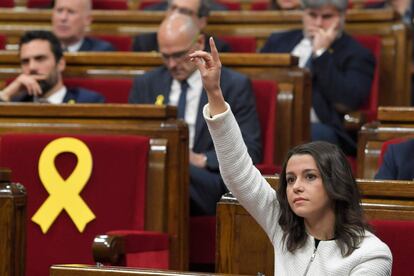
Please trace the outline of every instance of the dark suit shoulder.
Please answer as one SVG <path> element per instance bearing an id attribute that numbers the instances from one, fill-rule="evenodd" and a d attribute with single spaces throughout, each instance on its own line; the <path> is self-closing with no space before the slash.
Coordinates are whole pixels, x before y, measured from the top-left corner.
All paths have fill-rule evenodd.
<path id="1" fill-rule="evenodd" d="M 116 50 L 111 43 L 108 42 L 100 39 L 89 37 L 85 37 L 83 42 L 79 50 L 80 51 L 114 51 Z"/>
<path id="2" fill-rule="evenodd" d="M 134 37 L 133 45 L 132 47 L 133 51 L 143 52 L 158 51 L 157 33 L 153 32 L 155 33 L 143 33 Z"/>
<path id="3" fill-rule="evenodd" d="M 289 30 L 291 31 L 278 32 L 272 33 L 267 40 L 265 44 L 261 50 L 262 53 L 273 53 L 271 52 L 279 53 L 288 52 L 292 51 L 295 46 L 302 40 L 303 36 L 303 30 Z"/>

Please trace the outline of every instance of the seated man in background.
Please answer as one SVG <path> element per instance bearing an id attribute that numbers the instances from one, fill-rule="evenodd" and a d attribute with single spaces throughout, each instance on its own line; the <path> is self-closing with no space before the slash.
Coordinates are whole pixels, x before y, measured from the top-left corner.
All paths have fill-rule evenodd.
<path id="1" fill-rule="evenodd" d="M 390 144 L 387 149 L 385 153 L 383 161 L 380 168 L 375 177 L 375 179 L 400 180 L 414 180 L 414 139 L 407 139 L 409 140 L 396 144 Z"/>
<path id="2" fill-rule="evenodd" d="M 94 38 L 86 37 L 85 34 L 92 21 L 92 17 L 91 13 L 92 5 L 91 0 L 56 0 L 52 12 L 52 26 L 54 34 L 57 36 L 65 50 L 70 52 L 85 51 L 115 51 L 115 48 L 108 42 Z"/>
<path id="3" fill-rule="evenodd" d="M 175 12 L 184 14 L 192 17 L 194 21 L 198 26 L 199 29 L 202 30 L 206 27 L 208 18 L 210 11 L 211 0 L 169 0 L 168 3 L 167 16 Z M 157 33 L 144 33 L 139 35 L 134 38 L 133 46 L 133 50 L 143 52 L 157 51 L 159 50 L 157 38 Z M 231 50 L 229 45 L 223 41 L 215 38 L 216 46 L 220 52 L 230 52 Z M 205 38 L 205 43 L 204 48 L 208 51 L 211 49 Z"/>
<path id="4" fill-rule="evenodd" d="M 322 140 L 339 145 L 347 154 L 356 155 L 356 146 L 355 137 L 346 131 L 343 125 L 343 114 L 358 109 L 368 99 L 375 68 L 375 59 L 369 51 L 344 32 L 345 14 L 348 4 L 348 0 L 303 0 L 302 3 L 304 11 L 302 16 L 303 30 L 296 30 L 272 34 L 265 44 L 261 52 L 266 53 L 289 53 L 299 57 L 299 66 L 309 68 L 312 74 L 312 89 L 311 136 L 313 141 Z"/>
<path id="5" fill-rule="evenodd" d="M 140 76 L 135 79 L 129 98 L 129 103 L 152 104 L 169 104 L 178 106 L 178 118 L 183 118 L 188 125 L 189 129 L 190 167 L 189 171 L 190 177 L 190 211 L 192 215 L 214 215 L 216 210 L 216 204 L 226 189 L 219 172 L 218 162 L 213 143 L 205 122 L 202 116 L 202 108 L 207 102 L 207 97 L 203 89 L 200 74 L 195 64 L 189 61 L 188 54 L 196 50 L 204 50 L 204 36 L 199 33 L 199 29 L 190 16 L 176 13 L 165 18 L 161 24 L 158 33 L 158 40 L 160 47 L 160 52 L 163 58 L 164 66 L 159 67 Z M 260 162 L 262 153 L 260 135 L 260 126 L 255 107 L 255 101 L 249 79 L 245 76 L 227 68 L 223 67 L 221 74 L 221 86 L 225 99 L 230 105 L 241 128 L 244 140 L 247 145 L 249 153 L 255 163 Z"/>
<path id="6" fill-rule="evenodd" d="M 63 85 L 62 74 L 65 68 L 65 62 L 60 42 L 51 32 L 45 31 L 29 31 L 22 36 L 19 45 L 19 54 L 22 73 L 0 92 L 0 100 L 4 102 L 14 101 L 19 102 L 34 102 L 63 103 L 99 103 L 104 102 L 104 98 L 99 94 L 82 88 L 68 89 Z"/>

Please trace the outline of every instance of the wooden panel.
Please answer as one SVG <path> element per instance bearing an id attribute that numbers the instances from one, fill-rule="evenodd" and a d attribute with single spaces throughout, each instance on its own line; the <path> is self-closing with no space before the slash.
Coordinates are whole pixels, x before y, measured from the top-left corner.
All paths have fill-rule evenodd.
<path id="1" fill-rule="evenodd" d="M 217 210 L 217 241 L 216 264 L 216 271 L 221 273 L 255 274 L 258 272 L 265 272 L 266 275 L 274 275 L 274 250 L 269 239 L 261 228 L 247 212 L 237 201 L 233 196 L 226 196 L 219 202 Z M 357 183 L 359 187 L 363 198 L 362 202 L 366 216 L 370 219 L 403 220 L 414 220 L 414 181 L 378 181 L 358 179 Z M 278 184 L 278 177 L 267 178 L 275 189 Z"/>
<path id="2" fill-rule="evenodd" d="M 0 261 L 0 275 L 20 276 L 25 274 L 25 257 L 26 235 L 26 192 L 23 186 L 19 184 L 6 182 L 0 182 Z"/>
<path id="3" fill-rule="evenodd" d="M 267 79 L 276 81 L 279 85 L 279 91 L 277 111 L 280 119 L 277 126 L 277 134 L 284 133 L 275 137 L 276 152 L 275 159 L 276 164 L 281 164 L 284 157 L 290 148 L 310 139 L 310 127 L 311 83 L 310 76 L 308 71 L 297 67 L 297 59 L 288 54 L 220 54 L 223 65 L 245 74 L 253 79 Z M 133 77 L 162 64 L 162 60 L 159 54 L 155 53 L 69 53 L 65 54 L 67 65 L 64 76 L 113 77 Z M 0 53 L 0 81 L 16 76 L 20 71 L 20 63 L 16 53 L 8 51 Z"/>
<path id="4" fill-rule="evenodd" d="M 156 186 L 149 190 L 149 212 L 155 213 L 146 213 L 147 217 L 155 216 L 162 211 L 157 209 L 163 205 L 167 209 L 163 211 L 166 216 L 162 219 L 153 218 L 147 222 L 144 229 L 170 233 L 170 266 L 175 269 L 186 269 L 188 265 L 188 167 L 188 127 L 180 120 L 176 120 L 176 109 L 171 107 L 155 107 L 151 105 L 125 105 L 119 104 L 107 105 L 103 104 L 49 105 L 23 104 L 3 104 L 0 108 L 0 133 L 11 132 L 88 134 L 95 133 L 112 135 L 111 134 L 143 135 L 156 139 L 164 139 L 160 142 L 152 140 L 151 148 L 158 147 L 159 152 L 154 152 L 150 157 L 156 166 L 160 162 L 164 162 L 167 169 L 165 173 L 165 180 L 161 179 L 162 174 L 155 176 L 153 172 L 148 175 L 150 179 L 157 178 Z M 164 161 L 165 149 L 166 140 L 168 153 Z"/>

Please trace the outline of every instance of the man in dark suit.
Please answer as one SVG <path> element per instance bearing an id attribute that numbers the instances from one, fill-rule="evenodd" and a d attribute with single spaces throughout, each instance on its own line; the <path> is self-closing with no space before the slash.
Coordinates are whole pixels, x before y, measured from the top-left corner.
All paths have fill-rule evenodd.
<path id="1" fill-rule="evenodd" d="M 115 48 L 108 42 L 94 38 L 88 37 L 85 36 L 85 32 L 92 22 L 92 17 L 91 13 L 92 5 L 91 0 L 56 0 L 52 12 L 52 26 L 54 34 L 56 35 L 61 42 L 64 49 L 70 52 L 85 51 L 115 51 Z"/>
<path id="2" fill-rule="evenodd" d="M 218 161 L 214 150 L 214 146 L 205 122 L 202 117 L 202 108 L 207 102 L 207 97 L 203 90 L 200 74 L 195 64 L 188 60 L 188 54 L 196 50 L 202 50 L 204 46 L 204 36 L 200 34 L 198 28 L 189 16 L 177 13 L 169 16 L 162 22 L 158 32 L 158 39 L 164 65 L 136 78 L 133 84 L 129 99 L 129 103 L 151 103 L 176 105 L 178 109 L 178 117 L 184 119 L 189 126 L 190 170 L 190 210 L 192 215 L 210 215 L 215 214 L 216 204 L 226 189 L 219 173 Z M 221 74 L 221 85 L 225 99 L 230 105 L 240 126 L 251 157 L 254 162 L 261 162 L 260 128 L 250 81 L 247 77 L 224 67 Z"/>
<path id="3" fill-rule="evenodd" d="M 20 49 L 19 53 L 22 73 L 4 89 L 0 92 L 0 100 L 4 102 L 14 101 L 23 102 L 73 103 L 97 103 L 104 102 L 104 98 L 99 94 L 82 88 L 72 89 L 68 89 L 63 85 L 62 74 L 65 68 L 65 62 L 60 42 L 51 32 L 45 31 L 29 31 L 22 36 L 20 42 Z"/>
<path id="4" fill-rule="evenodd" d="M 400 180 L 414 180 L 414 139 L 408 139 L 408 140 L 397 144 L 393 144 L 389 145 L 385 153 L 383 161 L 380 168 L 375 177 L 375 179 Z"/>
<path id="5" fill-rule="evenodd" d="M 275 33 L 271 35 L 260 52 L 267 53 L 271 52 L 282 53 L 288 52 L 299 57 L 299 66 L 309 68 L 312 74 L 312 89 L 311 134 L 312 140 L 324 140 L 339 145 L 346 153 L 356 155 L 356 143 L 353 137 L 343 128 L 343 114 L 357 109 L 368 99 L 375 66 L 375 59 L 371 53 L 343 31 L 345 19 L 345 13 L 348 4 L 347 0 L 303 0 L 303 30 L 295 30 L 282 33 Z"/>
<path id="6" fill-rule="evenodd" d="M 209 14 L 211 9 L 225 10 L 225 8 L 220 5 L 213 3 L 209 0 L 171 0 L 154 5 L 153 10 L 167 10 L 167 16 L 175 12 L 185 14 L 191 16 L 198 26 L 201 31 L 206 27 Z M 157 37 L 157 33 L 144 33 L 135 37 L 132 47 L 134 51 L 144 52 L 155 51 L 159 51 Z M 216 38 L 215 37 L 216 46 L 220 52 L 230 52 L 231 50 L 230 46 L 225 42 Z M 210 52 L 210 46 L 205 38 L 205 49 Z"/>

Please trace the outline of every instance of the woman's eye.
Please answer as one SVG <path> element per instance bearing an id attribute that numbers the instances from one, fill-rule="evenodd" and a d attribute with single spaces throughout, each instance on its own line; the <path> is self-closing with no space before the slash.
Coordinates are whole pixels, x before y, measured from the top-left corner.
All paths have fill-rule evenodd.
<path id="1" fill-rule="evenodd" d="M 287 178 L 286 179 L 287 183 L 290 184 L 294 183 L 294 178 L 293 177 L 289 177 Z"/>
<path id="2" fill-rule="evenodd" d="M 312 174 L 307 174 L 306 177 L 308 180 L 312 180 L 316 179 L 316 175 Z"/>

